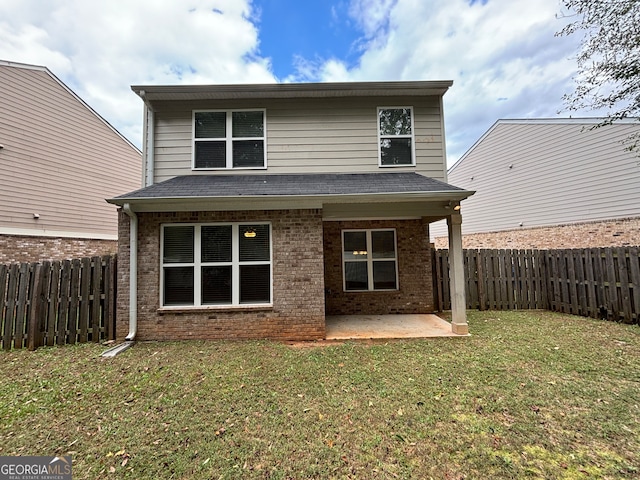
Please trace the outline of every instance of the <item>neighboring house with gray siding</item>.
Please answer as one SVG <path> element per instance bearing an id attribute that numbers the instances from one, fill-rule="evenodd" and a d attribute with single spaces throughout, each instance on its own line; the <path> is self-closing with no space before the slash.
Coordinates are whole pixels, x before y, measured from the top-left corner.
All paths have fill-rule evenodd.
<path id="1" fill-rule="evenodd" d="M 133 86 L 144 103 L 144 188 L 108 199 L 121 208 L 120 220 L 117 337 L 134 339 L 239 338 L 324 339 L 326 315 L 366 314 L 371 315 L 432 313 L 434 309 L 429 224 L 442 218 L 449 222 L 452 250 L 453 333 L 467 334 L 464 298 L 459 202 L 473 193 L 446 183 L 442 98 L 452 82 L 423 82 L 173 86 Z"/>
<path id="2" fill-rule="evenodd" d="M 33 261 L 109 253 L 115 253 L 117 246 L 117 209 L 103 200 L 125 190 L 138 188 L 141 184 L 141 152 L 93 110 L 69 88 L 45 67 L 0 61 L 0 223 L 0 262 Z"/>
<path id="3" fill-rule="evenodd" d="M 465 220 L 462 227 L 464 248 L 566 248 L 640 245 L 640 159 L 637 152 L 628 151 L 624 142 L 629 135 L 640 131 L 640 123 L 635 119 L 627 119 L 608 126 L 593 128 L 601 120 L 590 118 L 566 119 L 498 120 L 449 170 L 449 181 L 457 186 L 476 191 L 475 195 L 462 203 Z M 434 223 L 430 233 L 438 248 L 447 248 L 446 226 Z"/>

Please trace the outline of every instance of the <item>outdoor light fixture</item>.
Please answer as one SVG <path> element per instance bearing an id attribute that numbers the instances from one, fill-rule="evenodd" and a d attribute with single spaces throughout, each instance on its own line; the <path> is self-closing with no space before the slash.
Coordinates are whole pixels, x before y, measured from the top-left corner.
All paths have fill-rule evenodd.
<path id="1" fill-rule="evenodd" d="M 454 210 L 456 211 L 460 211 L 461 207 L 461 206 L 462 205 L 458 204 L 454 206 Z"/>
<path id="2" fill-rule="evenodd" d="M 454 203 L 453 201 L 449 201 L 447 205 L 445 205 L 444 209 L 451 209 L 453 206 L 453 210 L 458 211 L 462 208 L 461 207 L 459 203 Z"/>
<path id="3" fill-rule="evenodd" d="M 244 237 L 247 238 L 255 238 L 257 234 L 256 234 L 255 230 L 254 230 L 250 228 L 244 232 Z"/>

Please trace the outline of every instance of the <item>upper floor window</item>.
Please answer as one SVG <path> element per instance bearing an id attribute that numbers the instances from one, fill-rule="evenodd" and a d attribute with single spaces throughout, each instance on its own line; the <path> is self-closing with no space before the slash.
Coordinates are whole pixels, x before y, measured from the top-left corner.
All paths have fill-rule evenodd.
<path id="1" fill-rule="evenodd" d="M 251 168 L 266 168 L 266 138 L 265 109 L 256 110 L 212 111 L 194 111 L 193 120 L 194 124 L 193 169 L 228 169 Z"/>
<path id="2" fill-rule="evenodd" d="M 378 113 L 379 155 L 379 165 L 384 167 L 389 166 L 410 166 L 415 165 L 413 118 L 413 111 L 412 107 L 378 107 Z"/>

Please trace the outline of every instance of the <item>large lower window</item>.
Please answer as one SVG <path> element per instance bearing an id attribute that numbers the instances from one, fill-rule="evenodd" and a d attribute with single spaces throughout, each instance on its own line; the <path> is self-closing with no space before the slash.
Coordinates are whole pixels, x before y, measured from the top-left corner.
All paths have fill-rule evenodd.
<path id="1" fill-rule="evenodd" d="M 396 290 L 398 288 L 397 271 L 396 239 L 395 230 L 391 229 L 383 230 L 343 230 L 343 243 L 344 291 L 350 291 Z"/>
<path id="2" fill-rule="evenodd" d="M 413 111 L 411 107 L 380 107 L 378 110 L 378 122 L 380 166 L 408 166 L 415 165 L 415 158 L 413 146 L 414 139 L 413 124 Z"/>
<path id="3" fill-rule="evenodd" d="M 166 306 L 244 305 L 249 304 L 271 304 L 271 236 L 269 224 L 256 224 L 234 223 L 230 224 L 178 224 L 164 225 L 162 229 L 162 253 L 161 305 Z"/>
<path id="4" fill-rule="evenodd" d="M 248 168 L 266 168 L 265 129 L 265 110 L 241 110 L 239 111 L 195 111 L 193 118 L 194 124 L 193 169 L 225 169 Z"/>

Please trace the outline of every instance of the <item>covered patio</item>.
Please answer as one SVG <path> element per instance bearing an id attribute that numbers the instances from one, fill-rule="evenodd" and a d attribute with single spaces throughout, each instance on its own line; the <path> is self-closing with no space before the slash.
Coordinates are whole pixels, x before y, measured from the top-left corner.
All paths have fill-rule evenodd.
<path id="1" fill-rule="evenodd" d="M 427 338 L 436 337 L 456 337 L 469 336 L 469 333 L 459 334 L 453 332 L 451 324 L 445 320 L 434 314 L 394 314 L 392 315 L 335 315 L 326 317 L 326 340 L 371 339 Z"/>

